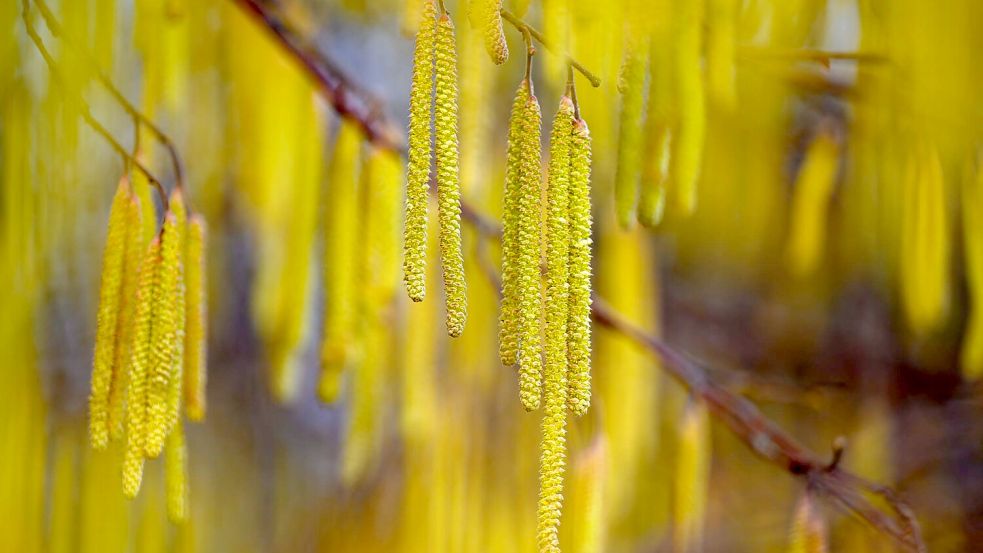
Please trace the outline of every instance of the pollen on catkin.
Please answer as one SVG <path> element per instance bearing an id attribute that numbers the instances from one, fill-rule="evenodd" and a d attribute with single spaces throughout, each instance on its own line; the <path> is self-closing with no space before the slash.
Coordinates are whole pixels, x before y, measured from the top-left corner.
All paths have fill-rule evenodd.
<path id="1" fill-rule="evenodd" d="M 499 354 L 502 365 L 513 366 L 517 362 L 519 317 L 517 309 L 518 303 L 518 284 L 517 279 L 519 263 L 517 242 L 519 231 L 519 197 L 520 193 L 523 149 L 523 120 L 529 95 L 529 85 L 525 79 L 520 84 L 513 103 L 509 122 L 503 214 L 502 265 L 502 296 L 499 321 Z"/>
<path id="2" fill-rule="evenodd" d="M 568 403 L 570 410 L 576 415 L 583 415 L 589 409 L 591 394 L 591 271 L 592 221 L 590 197 L 591 153 L 591 138 L 585 121 L 578 119 L 574 124 L 570 149 L 571 178 L 568 212 L 570 245 L 569 250 L 569 303 L 567 328 L 568 384 L 569 388 Z"/>
<path id="3" fill-rule="evenodd" d="M 446 322 L 448 334 L 453 337 L 460 336 L 464 329 L 467 315 L 467 298 L 461 235 L 461 222 L 458 129 L 458 107 L 457 66 L 455 49 L 454 26 L 449 17 L 445 14 L 439 18 L 437 33 L 436 58 L 435 141 L 441 259 L 446 300 Z"/>
<path id="4" fill-rule="evenodd" d="M 123 467 L 123 489 L 126 496 L 131 498 L 136 496 L 141 483 L 148 421 L 147 397 L 149 372 L 151 361 L 151 346 L 153 319 L 153 310 L 160 264 L 161 243 L 159 238 L 154 238 L 148 247 L 140 265 L 135 298 L 133 344 L 130 355 L 127 400 L 127 441 Z"/>
<path id="5" fill-rule="evenodd" d="M 168 436 L 165 451 L 165 471 L 166 499 L 168 518 L 175 523 L 183 523 L 188 517 L 188 504 L 187 447 L 183 423 L 178 422 Z"/>
<path id="6" fill-rule="evenodd" d="M 493 62 L 497 65 L 503 64 L 508 58 L 509 52 L 503 28 L 503 23 L 501 15 L 502 0 L 472 0 L 470 4 L 470 16 L 474 24 L 479 27 L 482 33 L 486 49 Z"/>
<path id="7" fill-rule="evenodd" d="M 357 264 L 352 261 L 357 258 L 359 218 L 359 179 L 358 175 L 362 137 L 360 129 L 348 119 L 342 121 L 335 143 L 328 176 L 328 193 L 325 202 L 325 213 L 323 271 L 324 293 L 324 326 L 320 352 L 321 368 L 318 390 L 319 399 L 329 404 L 336 400 L 340 391 L 342 376 L 353 354 L 357 305 Z"/>
<path id="8" fill-rule="evenodd" d="M 184 387 L 185 412 L 190 420 L 199 421 L 204 418 L 206 411 L 206 392 L 207 374 L 206 363 L 207 301 L 205 253 L 207 233 L 205 220 L 199 213 L 191 217 L 188 225 L 185 258 L 186 330 L 185 339 Z"/>
<path id="9" fill-rule="evenodd" d="M 618 157 L 615 181 L 615 198 L 617 217 L 620 226 L 626 229 L 631 228 L 635 225 L 639 191 L 639 179 L 642 156 L 642 127 L 639 123 L 643 116 L 645 78 L 648 55 L 648 48 L 639 44 L 628 48 L 624 62 L 621 81 L 622 99 L 619 123 Z"/>
<path id="10" fill-rule="evenodd" d="M 135 295 L 140 264 L 144 255 L 146 244 L 142 221 L 143 214 L 140 200 L 138 196 L 132 194 L 127 207 L 126 248 L 124 260 L 123 282 L 121 290 L 120 309 L 117 325 L 117 343 L 112 384 L 109 397 L 109 407 L 108 424 L 111 440 L 115 441 L 123 437 L 124 429 L 126 390 L 128 385 L 130 352 L 133 346 L 133 336 L 135 301 Z"/>
<path id="11" fill-rule="evenodd" d="M 574 124 L 574 111 L 571 99 L 564 94 L 555 116 L 550 136 L 550 157 L 548 175 L 545 243 L 546 259 L 545 344 L 545 372 L 559 371 L 568 372 L 567 346 L 568 342 L 567 328 L 569 315 L 569 252 L 571 229 L 569 223 L 569 210 L 571 170 L 571 146 Z"/>
<path id="12" fill-rule="evenodd" d="M 156 458 L 162 451 L 166 437 L 174 420 L 172 412 L 175 407 L 173 383 L 175 378 L 179 378 L 181 365 L 183 361 L 183 321 L 185 307 L 183 301 L 183 285 L 181 259 L 183 252 L 183 228 L 186 223 L 186 216 L 180 191 L 175 191 L 169 201 L 170 209 L 165 218 L 161 239 L 161 261 L 153 305 L 153 316 L 151 345 L 152 349 L 147 392 L 148 426 L 146 435 L 145 452 L 147 457 Z"/>
<path id="13" fill-rule="evenodd" d="M 423 4 L 423 14 L 417 34 L 413 63 L 413 75 L 410 96 L 409 131 L 409 144 L 407 174 L 406 210 L 404 232 L 404 280 L 409 297 L 416 302 L 423 301 L 425 294 L 427 239 L 427 210 L 431 157 L 432 126 L 431 109 L 434 87 L 436 30 L 435 6 L 433 0 L 425 0 Z"/>
<path id="14" fill-rule="evenodd" d="M 519 338 L 517 359 L 519 366 L 520 398 L 524 407 L 530 411 L 539 408 L 542 391 L 541 326 L 542 298 L 540 264 L 541 259 L 541 155 L 540 148 L 541 112 L 537 98 L 530 92 L 521 122 L 520 145 L 521 154 L 518 197 L 518 231 L 515 245 L 518 253 L 517 290 L 516 312 L 519 320 L 518 334 Z"/>
<path id="15" fill-rule="evenodd" d="M 95 449 L 104 449 L 109 443 L 109 397 L 112 385 L 118 338 L 118 321 L 124 274 L 129 196 L 129 182 L 124 176 L 119 182 L 110 210 L 106 243 L 104 249 L 94 357 L 89 405 L 90 413 L 90 442 Z"/>

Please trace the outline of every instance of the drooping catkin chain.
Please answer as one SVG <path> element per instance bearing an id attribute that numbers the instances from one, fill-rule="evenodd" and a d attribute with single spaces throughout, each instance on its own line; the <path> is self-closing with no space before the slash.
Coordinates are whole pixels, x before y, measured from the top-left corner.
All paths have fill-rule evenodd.
<path id="1" fill-rule="evenodd" d="M 187 230 L 187 238 L 185 258 L 186 318 L 184 376 L 184 393 L 185 411 L 189 419 L 195 421 L 203 421 L 206 411 L 206 388 L 207 378 L 206 361 L 207 305 L 206 260 L 205 256 L 207 232 L 204 218 L 199 214 L 194 214 L 190 219 Z"/>
<path id="2" fill-rule="evenodd" d="M 635 223 L 639 192 L 639 178 L 642 156 L 642 127 L 639 123 L 643 115 L 645 74 L 648 61 L 648 46 L 640 44 L 630 44 L 626 53 L 619 85 L 622 95 L 621 111 L 619 118 L 618 160 L 615 181 L 615 201 L 618 221 L 622 228 L 632 228 Z"/>
<path id="3" fill-rule="evenodd" d="M 473 24 L 481 30 L 487 52 L 496 65 L 501 65 L 508 59 L 509 53 L 508 46 L 504 35 L 503 24 L 501 14 L 502 0 L 472 0 L 469 5 L 469 16 Z"/>
<path id="4" fill-rule="evenodd" d="M 518 265 L 516 273 L 517 291 L 516 313 L 519 320 L 518 333 L 518 355 L 520 390 L 520 398 L 524 407 L 529 411 L 539 408 L 542 393 L 541 324 L 542 300 L 540 267 L 542 231 L 541 226 L 541 157 L 540 148 L 541 116 L 540 105 L 530 87 L 521 122 L 518 200 L 518 230 L 515 241 Z"/>
<path id="5" fill-rule="evenodd" d="M 180 395 L 174 388 L 180 385 L 183 360 L 184 329 L 183 325 L 185 312 L 182 258 L 184 250 L 184 228 L 186 224 L 186 213 L 181 192 L 178 188 L 169 199 L 170 210 L 165 217 L 161 240 L 161 261 L 153 305 L 153 318 L 151 342 L 151 360 L 148 382 L 148 427 L 146 435 L 145 451 L 146 457 L 155 458 L 160 455 L 166 438 L 176 419 L 178 404 Z"/>
<path id="6" fill-rule="evenodd" d="M 461 221 L 459 165 L 457 65 L 455 47 L 454 26 L 448 15 L 443 13 L 438 22 L 436 52 L 435 142 L 438 195 L 438 212 L 440 227 L 440 245 L 446 301 L 446 323 L 449 336 L 458 337 L 463 332 L 467 315 L 467 298 L 461 235 Z"/>
<path id="7" fill-rule="evenodd" d="M 128 180 L 125 176 L 120 180 L 111 205 L 106 243 L 104 250 L 95 346 L 90 398 L 90 440 L 94 449 L 104 449 L 109 443 L 109 397 L 112 385 L 118 340 L 118 328 L 117 321 L 120 311 L 121 293 L 123 285 L 127 234 L 127 223 L 130 192 Z"/>
<path id="8" fill-rule="evenodd" d="M 591 156 L 591 138 L 586 122 L 578 118 L 574 123 L 570 146 L 570 183 L 568 213 L 569 230 L 569 301 L 567 331 L 568 381 L 569 391 L 568 404 L 572 414 L 582 415 L 589 409 L 591 394 L 591 272 L 592 220 L 590 196 Z"/>
<path id="9" fill-rule="evenodd" d="M 540 479 L 540 499 L 538 515 L 538 538 L 540 551 L 559 551 L 559 525 L 563 498 L 562 494 L 566 452 L 565 443 L 567 403 L 567 329 L 569 301 L 568 294 L 568 254 L 570 229 L 568 224 L 569 188 L 571 172 L 570 151 L 574 122 L 574 111 L 572 102 L 568 96 L 563 96 L 553 122 L 550 138 L 550 158 L 547 190 L 546 257 L 547 288 L 546 297 L 546 349 L 544 373 L 546 395 Z"/>
<path id="10" fill-rule="evenodd" d="M 528 100 L 529 85 L 524 79 L 520 84 L 513 103 L 509 122 L 503 214 L 502 265 L 502 296 L 499 323 L 499 354 L 502 365 L 511 366 L 517 363 L 518 339 L 518 288 L 517 275 L 519 266 L 517 240 L 519 229 L 519 192 L 521 185 L 520 179 L 522 168 L 521 161 L 523 141 L 522 137 L 523 121 Z"/>
<path id="11" fill-rule="evenodd" d="M 436 32 L 435 6 L 433 0 L 424 0 L 423 5 L 423 15 L 417 32 L 413 63 L 413 75 L 410 96 L 409 131 L 406 207 L 404 234 L 404 280 L 409 297 L 416 302 L 423 301 L 425 294 L 426 260 L 427 207 L 431 159 L 431 141 L 433 136 L 431 124 L 431 107 L 433 99 Z"/>
<path id="12" fill-rule="evenodd" d="M 357 256 L 359 193 L 358 173 L 362 138 L 361 132 L 353 122 L 345 119 L 340 126 L 329 168 L 328 196 L 325 201 L 324 258 L 324 327 L 321 348 L 321 371 L 317 394 L 323 402 L 330 403 L 336 400 L 340 391 L 342 376 L 354 352 L 354 340 L 357 305 L 357 263 L 352 263 Z"/>
<path id="13" fill-rule="evenodd" d="M 137 283 L 134 316 L 133 346 L 130 357 L 127 402 L 127 441 L 123 467 L 123 487 L 124 495 L 130 498 L 134 498 L 139 490 L 143 472 L 145 443 L 148 424 L 147 396 L 151 358 L 151 344 L 153 321 L 153 310 L 161 258 L 161 240 L 155 237 L 148 247 L 141 263 Z"/>
<path id="14" fill-rule="evenodd" d="M 124 258 L 123 283 L 121 290 L 120 309 L 117 324 L 117 343 L 112 382 L 109 399 L 109 410 L 108 423 L 111 440 L 116 441 L 123 436 L 124 428 L 126 393 L 129 375 L 129 360 L 133 342 L 134 313 L 135 309 L 135 293 L 140 266 L 147 244 L 142 222 L 143 212 L 139 197 L 134 194 L 130 198 L 127 208 L 126 249 Z"/>

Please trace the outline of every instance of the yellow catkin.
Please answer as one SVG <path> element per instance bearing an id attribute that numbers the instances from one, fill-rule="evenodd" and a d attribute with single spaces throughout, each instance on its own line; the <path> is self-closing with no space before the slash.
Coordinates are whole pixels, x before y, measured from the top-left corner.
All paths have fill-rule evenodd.
<path id="1" fill-rule="evenodd" d="M 336 400 L 340 391 L 342 375 L 354 352 L 354 339 L 357 305 L 357 264 L 352 261 L 357 258 L 359 194 L 358 171 L 362 138 L 361 132 L 354 122 L 342 120 L 335 143 L 328 176 L 328 197 L 325 202 L 324 253 L 324 327 L 320 353 L 321 369 L 318 391 L 321 400 L 329 403 Z"/>
<path id="2" fill-rule="evenodd" d="M 807 492 L 802 495 L 796 507 L 790 532 L 789 553 L 826 553 L 827 549 L 826 530 L 826 525 L 811 494 Z"/>
<path id="3" fill-rule="evenodd" d="M 187 520 L 188 514 L 188 475 L 187 447 L 183 423 L 178 422 L 168 436 L 165 452 L 165 462 L 166 500 L 168 517 L 172 522 L 181 523 Z"/>
<path id="4" fill-rule="evenodd" d="M 410 96 L 409 131 L 409 148 L 407 174 L 406 210 L 404 232 L 404 280 L 409 297 L 416 302 L 422 301 L 425 295 L 427 211 L 431 158 L 431 140 L 433 136 L 431 124 L 431 106 L 433 98 L 436 32 L 435 6 L 433 0 L 426 0 L 423 4 L 423 16 L 417 33 L 413 64 L 413 75 Z"/>
<path id="5" fill-rule="evenodd" d="M 674 202 L 682 215 L 689 215 L 695 210 L 697 201 L 697 185 L 701 171 L 706 128 L 705 90 L 701 65 L 703 15 L 704 9 L 703 2 L 679 2 L 674 5 L 674 19 L 675 25 L 674 42 L 676 46 L 675 69 L 676 96 L 678 103 L 678 119 L 671 162 L 670 177 L 674 185 Z"/>
<path id="6" fill-rule="evenodd" d="M 706 507 L 710 466 L 710 440 L 708 414 L 705 405 L 701 402 L 690 402 L 684 409 L 679 431 L 672 503 L 673 526 L 672 535 L 673 551 L 682 552 L 691 552 L 702 551 L 703 535 L 703 523 Z"/>
<path id="7" fill-rule="evenodd" d="M 559 551 L 559 531 L 566 450 L 565 444 L 567 401 L 567 365 L 568 273 L 568 254 L 570 230 L 567 219 L 568 214 L 571 165 L 570 152 L 574 121 L 573 105 L 569 97 L 563 96 L 554 120 L 550 141 L 550 158 L 547 193 L 546 263 L 547 281 L 546 304 L 546 359 L 544 373 L 546 395 L 540 475 L 540 501 L 538 515 L 538 539 L 540 551 Z"/>
<path id="8" fill-rule="evenodd" d="M 968 318 L 961 348 L 960 360 L 963 376 L 968 379 L 976 379 L 983 376 L 983 168 L 978 168 L 974 176 L 966 175 L 963 182 L 962 201 L 962 213 L 963 243 L 966 271 L 967 288 L 970 297 Z"/>
<path id="9" fill-rule="evenodd" d="M 465 328 L 467 313 L 467 297 L 461 235 L 460 179 L 459 170 L 457 66 L 453 23 L 445 13 L 439 19 L 437 32 L 436 59 L 435 135 L 441 258 L 447 310 L 446 323 L 448 334 L 453 337 L 459 337 Z"/>
<path id="10" fill-rule="evenodd" d="M 812 273 L 818 265 L 822 257 L 829 203 L 833 193 L 839 165 L 839 148 L 834 138 L 827 133 L 821 132 L 815 138 L 807 149 L 803 163 L 796 178 L 791 208 L 786 255 L 790 270 L 795 276 L 803 276 Z"/>
<path id="11" fill-rule="evenodd" d="M 114 376 L 109 398 L 109 409 L 108 424 L 111 439 L 115 441 L 122 437 L 124 429 L 126 389 L 128 385 L 129 359 L 132 346 L 135 294 L 140 265 L 146 246 L 142 222 L 143 213 L 139 196 L 131 195 L 127 211 L 126 250 L 124 258 L 123 284 L 121 290 L 120 311 L 117 323 L 117 343 L 114 367 Z"/>
<path id="12" fill-rule="evenodd" d="M 647 46 L 639 44 L 630 46 L 626 53 L 619 87 L 622 93 L 622 98 L 619 125 L 618 159 L 615 180 L 615 202 L 618 221 L 622 228 L 631 228 L 635 225 L 639 190 L 639 178 L 642 156 L 642 126 L 640 122 L 643 115 L 645 77 L 648 54 Z"/>
<path id="13" fill-rule="evenodd" d="M 161 240 L 161 262 L 153 305 L 153 318 L 151 344 L 152 349 L 147 392 L 148 424 L 145 446 L 146 457 L 155 458 L 162 452 L 167 434 L 174 422 L 175 396 L 174 386 L 180 383 L 181 366 L 183 362 L 183 348 L 184 336 L 183 321 L 185 312 L 181 258 L 183 253 L 183 234 L 186 218 L 181 193 L 176 191 L 169 200 L 169 211 L 165 217 Z"/>
<path id="14" fill-rule="evenodd" d="M 530 90 L 521 123 L 522 127 L 519 138 L 521 155 L 518 196 L 518 230 L 515 242 L 517 252 L 518 266 L 515 277 L 517 282 L 517 294 L 516 313 L 519 320 L 518 334 L 519 338 L 517 359 L 519 366 L 520 398 L 524 407 L 529 411 L 538 409 L 542 395 L 541 322 L 542 300 L 540 265 L 541 249 L 541 154 L 540 150 L 541 112 L 537 98 Z"/>
<path id="15" fill-rule="evenodd" d="M 518 270 L 519 264 L 518 257 L 517 238 L 519 231 L 519 197 L 523 140 L 521 135 L 528 97 L 529 85 L 524 79 L 520 84 L 513 103 L 509 123 L 503 215 L 502 264 L 502 298 L 499 322 L 499 355 L 502 364 L 508 366 L 516 365 L 518 346 Z"/>
<path id="16" fill-rule="evenodd" d="M 707 87 L 710 96 L 719 107 L 730 110 L 736 106 L 736 88 L 735 69 L 737 38 L 737 22 L 740 0 L 709 0 L 707 8 L 707 31 L 706 46 L 707 68 Z"/>
<path id="17" fill-rule="evenodd" d="M 134 318 L 133 346 L 130 357 L 127 399 L 127 442 L 123 468 L 123 492 L 129 498 L 135 497 L 140 487 L 144 461 L 144 448 L 148 421 L 147 403 L 148 375 L 151 359 L 151 346 L 153 319 L 153 309 L 160 263 L 160 238 L 154 238 L 148 248 L 141 263 L 137 285 Z"/>
<path id="18" fill-rule="evenodd" d="M 502 65 L 508 58 L 509 52 L 503 29 L 503 21 L 500 13 L 502 6 L 502 0 L 472 0 L 469 5 L 471 18 L 474 24 L 481 30 L 487 52 L 496 65 Z"/>
<path id="19" fill-rule="evenodd" d="M 583 415 L 589 409 L 591 394 L 591 271 L 592 221 L 590 197 L 591 141 L 588 127 L 581 118 L 574 123 L 570 152 L 571 176 L 570 180 L 569 215 L 569 300 L 567 330 L 568 382 L 569 390 L 568 406 L 575 415 Z"/>
<path id="20" fill-rule="evenodd" d="M 641 224 L 651 229 L 660 224 L 664 214 L 671 148 L 673 117 L 672 57 L 671 16 L 672 2 L 668 0 L 656 0 L 651 8 L 659 15 L 652 24 L 652 34 L 650 50 L 648 98 L 639 194 L 638 219 Z"/>
<path id="21" fill-rule="evenodd" d="M 100 301 L 97 315 L 96 338 L 89 405 L 90 442 L 95 449 L 104 449 L 109 443 L 108 404 L 113 379 L 115 356 L 118 338 L 118 320 L 120 309 L 121 290 L 123 285 L 127 219 L 129 200 L 129 184 L 125 176 L 119 182 L 111 207 L 106 242 L 104 250 L 100 291 Z"/>
<path id="22" fill-rule="evenodd" d="M 184 380 L 184 390 L 185 412 L 190 420 L 199 421 L 204 418 L 206 411 L 206 392 L 207 375 L 206 362 L 207 304 L 206 259 L 205 255 L 207 233 L 204 218 L 198 213 L 191 217 L 188 225 L 185 257 L 186 317 Z"/>

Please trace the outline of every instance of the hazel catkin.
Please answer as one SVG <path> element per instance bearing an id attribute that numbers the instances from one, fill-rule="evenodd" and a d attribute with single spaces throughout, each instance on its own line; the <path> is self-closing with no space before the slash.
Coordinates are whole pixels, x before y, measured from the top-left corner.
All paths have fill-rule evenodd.
<path id="1" fill-rule="evenodd" d="M 199 214 L 195 214 L 190 219 L 187 230 L 185 276 L 186 322 L 184 376 L 184 393 L 185 411 L 189 419 L 199 421 L 204 418 L 206 410 L 206 393 L 207 374 L 206 365 L 207 299 L 205 254 L 207 233 L 205 219 Z"/>
<path id="2" fill-rule="evenodd" d="M 104 248 L 99 306 L 97 317 L 95 348 L 89 404 L 90 412 L 90 440 L 94 449 L 104 449 L 109 442 L 108 405 L 114 371 L 118 338 L 117 320 L 119 316 L 122 286 L 124 277 L 124 266 L 129 198 L 129 185 L 127 177 L 122 177 L 119 183 L 111 205 L 106 243 Z"/>
<path id="3" fill-rule="evenodd" d="M 529 95 L 529 84 L 524 79 L 520 84 L 514 99 L 509 122 L 503 214 L 502 263 L 502 296 L 499 323 L 499 354 L 502 365 L 511 366 L 516 365 L 518 346 L 518 294 L 517 277 L 519 264 L 517 242 L 519 219 L 519 208 L 518 201 L 521 184 L 520 179 L 522 169 L 523 141 L 521 134 L 523 130 L 523 120 Z"/>
<path id="4" fill-rule="evenodd" d="M 165 452 L 165 471 L 166 501 L 168 517 L 173 523 L 183 523 L 188 517 L 188 501 L 187 450 L 186 439 L 183 424 L 179 422 L 174 427 L 168 437 Z"/>
<path id="5" fill-rule="evenodd" d="M 447 310 L 446 321 L 448 334 L 453 337 L 460 336 L 464 329 L 467 315 L 467 299 L 461 236 L 461 222 L 458 129 L 458 102 L 457 69 L 453 23 L 445 13 L 438 21 L 436 53 L 435 141 L 438 196 L 438 212 L 440 227 L 440 245 Z"/>
<path id="6" fill-rule="evenodd" d="M 569 391 L 568 404 L 572 414 L 581 415 L 589 409 L 591 393 L 591 272 L 592 220 L 590 199 L 591 141 L 589 130 L 585 121 L 578 119 L 574 124 L 570 147 L 570 158 L 571 170 L 568 215 L 570 229 L 569 264 L 569 301 L 567 331 L 568 381 Z"/>
<path id="7" fill-rule="evenodd" d="M 475 26 L 479 27 L 483 37 L 486 49 L 493 62 L 497 65 L 501 65 L 508 59 L 509 53 L 508 46 L 505 38 L 501 14 L 502 0 L 471 0 L 469 7 L 469 16 Z"/>
<path id="8" fill-rule="evenodd" d="M 618 159 L 615 180 L 615 196 L 617 219 L 622 228 L 632 228 L 635 223 L 639 192 L 639 178 L 642 156 L 642 126 L 639 122 L 643 116 L 645 75 L 648 55 L 647 48 L 639 45 L 629 47 L 622 70 L 621 88 L 622 92 L 622 101 L 619 121 Z"/>
<path id="9" fill-rule="evenodd" d="M 518 255 L 516 313 L 519 321 L 518 332 L 519 339 L 517 360 L 519 365 L 520 398 L 527 411 L 538 409 L 542 393 L 541 324 L 542 301 L 540 263 L 541 253 L 541 165 L 540 142 L 541 110 L 537 99 L 530 89 L 521 123 L 522 129 L 520 133 L 521 150 L 518 196 L 518 230 L 515 243 Z"/>
<path id="10" fill-rule="evenodd" d="M 409 297 L 415 302 L 423 301 L 425 295 L 426 259 L 427 206 L 431 160 L 431 141 L 433 137 L 431 122 L 431 107 L 433 99 L 436 32 L 435 6 L 433 0 L 424 0 L 423 5 L 423 15 L 417 32 L 413 63 L 413 75 L 410 96 L 409 131 L 409 143 L 407 173 L 406 213 L 404 231 L 404 280 Z"/>

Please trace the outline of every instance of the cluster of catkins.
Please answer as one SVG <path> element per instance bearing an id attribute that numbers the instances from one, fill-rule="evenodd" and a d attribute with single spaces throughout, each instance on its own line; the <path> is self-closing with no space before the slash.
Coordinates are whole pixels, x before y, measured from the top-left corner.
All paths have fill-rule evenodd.
<path id="1" fill-rule="evenodd" d="M 105 449 L 111 440 L 126 439 L 123 466 L 123 493 L 135 498 L 141 485 L 144 461 L 165 454 L 168 514 L 173 521 L 183 521 L 187 515 L 187 454 L 181 415 L 182 409 L 189 419 L 199 421 L 205 416 L 205 222 L 198 213 L 189 218 L 180 187 L 171 194 L 161 230 L 157 233 L 157 217 L 146 181 L 135 187 L 125 176 L 120 182 L 111 207 L 103 263 L 90 401 L 90 440 L 95 449 Z"/>
<path id="2" fill-rule="evenodd" d="M 431 160 L 435 157 L 441 258 L 447 310 L 446 321 L 448 334 L 453 337 L 461 336 L 466 322 L 467 305 L 460 223 L 461 218 L 459 168 L 457 66 L 454 27 L 448 13 L 442 13 L 438 18 L 433 0 L 425 0 L 424 13 L 417 33 L 410 101 L 409 147 L 407 177 L 406 217 L 404 231 L 404 279 L 410 298 L 417 303 L 425 297 L 427 210 Z"/>

